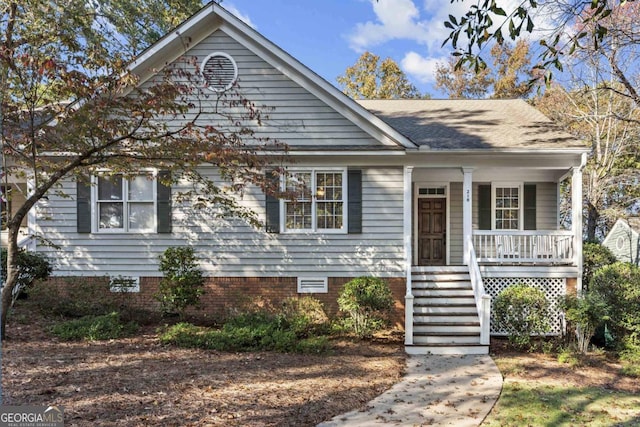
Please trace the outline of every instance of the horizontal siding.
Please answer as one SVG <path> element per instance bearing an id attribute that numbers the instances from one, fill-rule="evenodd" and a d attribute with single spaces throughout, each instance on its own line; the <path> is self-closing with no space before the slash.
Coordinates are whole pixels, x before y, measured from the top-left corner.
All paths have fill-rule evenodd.
<path id="1" fill-rule="evenodd" d="M 558 223 L 557 219 L 558 215 L 558 204 L 557 199 L 558 195 L 556 183 L 535 183 L 536 187 L 536 228 L 539 230 L 554 230 L 558 228 Z"/>
<path id="2" fill-rule="evenodd" d="M 346 146 L 379 147 L 381 144 L 306 89 L 296 83 L 221 30 L 218 30 L 189 50 L 185 55 L 186 61 L 179 66 L 189 69 L 192 73 L 196 71 L 194 64 L 200 65 L 201 61 L 214 52 L 225 52 L 235 60 L 238 68 L 238 87 L 241 94 L 254 103 L 264 116 L 261 123 L 254 122 L 251 127 L 257 138 L 273 138 L 292 147 L 308 148 L 328 145 L 332 147 Z M 210 112 L 214 111 L 218 95 L 205 88 L 204 93 L 208 98 L 205 102 L 204 114 L 200 117 L 203 123 L 226 128 L 232 131 L 236 128 L 219 116 Z M 198 112 L 194 109 L 185 115 L 185 119 L 193 119 Z M 172 125 L 176 126 L 181 122 L 177 119 Z M 248 123 L 247 119 L 239 121 L 244 124 Z"/>
<path id="3" fill-rule="evenodd" d="M 628 227 L 618 222 L 607 237 L 605 246 L 611 250 L 611 251 L 619 261 L 628 262 L 639 264 L 640 258 L 638 251 L 638 246 L 640 237 Z"/>
<path id="4" fill-rule="evenodd" d="M 459 265 L 463 263 L 463 214 L 462 209 L 463 187 L 461 182 L 452 182 L 450 185 L 450 235 L 449 239 L 450 251 L 450 264 Z"/>
<path id="5" fill-rule="evenodd" d="M 269 234 L 256 229 L 237 219 L 215 219 L 213 210 L 190 210 L 187 205 L 173 205 L 173 234 L 76 234 L 75 186 L 74 182 L 66 181 L 63 190 L 71 197 L 63 198 L 53 196 L 39 205 L 37 210 L 39 232 L 57 246 L 39 246 L 37 250 L 50 256 L 55 265 L 54 275 L 104 275 L 159 276 L 157 257 L 169 246 L 190 245 L 195 247 L 206 275 L 227 277 L 259 275 L 293 277 L 304 275 L 343 277 L 371 274 L 386 277 L 402 275 L 403 252 L 402 195 L 403 177 L 401 168 L 364 168 L 362 179 L 362 202 L 363 234 Z M 262 221 L 265 216 L 265 196 L 256 189 L 245 192 L 240 205 L 253 209 Z M 213 177 L 214 172 L 211 167 L 202 172 Z M 175 193 L 182 188 L 177 185 Z"/>

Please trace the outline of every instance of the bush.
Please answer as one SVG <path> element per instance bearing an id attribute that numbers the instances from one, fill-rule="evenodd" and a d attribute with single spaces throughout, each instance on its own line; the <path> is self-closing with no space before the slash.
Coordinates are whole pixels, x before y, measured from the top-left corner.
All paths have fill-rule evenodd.
<path id="1" fill-rule="evenodd" d="M 339 295 L 338 302 L 339 309 L 349 316 L 345 324 L 361 338 L 370 337 L 374 331 L 379 330 L 387 324 L 388 315 L 394 303 L 393 297 L 390 289 L 387 283 L 381 279 L 370 277 L 360 277 L 347 282 L 344 286 Z"/>
<path id="2" fill-rule="evenodd" d="M 617 261 L 613 253 L 606 247 L 598 243 L 589 242 L 585 242 L 583 246 L 583 283 L 587 289 L 590 282 L 596 271 L 605 266 L 613 264 Z"/>
<path id="3" fill-rule="evenodd" d="M 131 335 L 137 331 L 138 325 L 133 322 L 124 323 L 121 319 L 119 313 L 113 311 L 112 313 L 99 316 L 86 316 L 78 319 L 67 321 L 54 325 L 52 329 L 53 334 L 64 340 L 88 340 L 90 341 L 115 339 Z"/>
<path id="4" fill-rule="evenodd" d="M 197 258 L 192 247 L 171 247 L 165 250 L 163 254 L 159 256 L 160 264 L 159 268 L 163 275 L 159 285 L 159 291 L 153 296 L 160 302 L 163 314 L 177 314 L 183 319 L 187 307 L 197 305 L 203 292 L 204 280 L 202 273 L 197 264 Z"/>
<path id="5" fill-rule="evenodd" d="M 58 287 L 48 282 L 40 282 L 31 287 L 28 292 L 30 298 L 42 313 L 58 315 L 75 318 L 107 314 L 119 309 L 115 296 L 110 291 L 108 280 L 90 280 L 80 277 L 67 279 L 63 287 Z"/>
<path id="6" fill-rule="evenodd" d="M 607 318 L 607 305 L 603 298 L 596 292 L 588 292 L 582 297 L 578 297 L 574 295 L 568 295 L 562 296 L 559 300 L 559 307 L 565 312 L 565 316 L 568 321 L 575 329 L 578 345 L 578 351 L 583 354 L 587 353 L 589 344 L 601 322 Z"/>
<path id="7" fill-rule="evenodd" d="M 312 320 L 313 316 L 305 315 L 299 310 L 303 307 L 312 307 L 318 310 L 322 309 L 321 304 L 312 298 L 306 297 L 296 301 L 288 298 L 283 305 L 283 312 L 273 313 L 262 310 L 245 312 L 229 318 L 221 329 L 214 329 L 194 326 L 187 323 L 180 323 L 165 329 L 160 336 L 161 342 L 186 347 L 191 347 L 224 351 L 268 351 L 310 353 L 319 353 L 327 351 L 330 347 L 329 339 L 322 335 L 316 335 L 327 329 L 327 322 L 323 321 L 318 317 Z M 319 312 L 315 310 L 315 315 L 319 316 Z"/>
<path id="8" fill-rule="evenodd" d="M 48 258 L 42 254 L 34 252 L 30 252 L 20 249 L 17 256 L 17 263 L 19 272 L 17 284 L 13 291 L 14 299 L 19 295 L 21 291 L 25 291 L 35 280 L 44 280 L 48 279 L 52 271 L 52 267 Z M 5 282 L 7 278 L 7 248 L 2 248 L 0 252 L 2 267 L 2 281 Z"/>
<path id="9" fill-rule="evenodd" d="M 619 348 L 640 346 L 640 267 L 627 263 L 617 262 L 611 265 L 603 267 L 595 273 L 590 283 L 588 292 L 597 294 L 604 301 L 606 308 L 607 322 Z"/>
<path id="10" fill-rule="evenodd" d="M 499 293 L 495 301 L 493 310 L 497 328 L 507 331 L 510 342 L 520 348 L 531 347 L 531 335 L 542 335 L 550 330 L 549 317 L 549 304 L 543 292 L 536 288 L 522 284 L 518 284 L 505 289 Z"/>

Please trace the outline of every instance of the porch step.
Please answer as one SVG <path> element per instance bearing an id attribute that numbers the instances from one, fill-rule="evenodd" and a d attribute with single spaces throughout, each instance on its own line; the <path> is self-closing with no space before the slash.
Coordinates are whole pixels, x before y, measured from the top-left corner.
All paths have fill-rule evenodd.
<path id="1" fill-rule="evenodd" d="M 488 346 L 480 345 L 480 325 L 475 300 L 467 267 L 413 267 L 412 272 L 412 293 L 414 297 L 413 314 L 413 345 L 407 346 L 406 351 L 410 354 L 488 354 Z"/>

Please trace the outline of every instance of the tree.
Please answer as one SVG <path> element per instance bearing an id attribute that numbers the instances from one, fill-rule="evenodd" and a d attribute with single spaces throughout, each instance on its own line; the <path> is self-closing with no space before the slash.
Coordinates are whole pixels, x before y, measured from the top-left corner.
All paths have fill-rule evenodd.
<path id="1" fill-rule="evenodd" d="M 618 66 L 617 61 L 626 56 L 625 51 L 638 45 L 640 38 L 640 21 L 637 17 L 638 4 L 632 1 L 622 0 L 617 1 L 605 0 L 583 1 L 579 0 L 538 2 L 538 0 L 527 0 L 520 2 L 511 10 L 506 10 L 500 6 L 505 3 L 494 0 L 481 0 L 470 7 L 463 15 L 458 17 L 451 15 L 444 24 L 451 31 L 443 46 L 449 43 L 454 50 L 454 55 L 459 58 L 458 67 L 468 63 L 476 72 L 486 67 L 486 63 L 480 55 L 482 49 L 486 44 L 494 42 L 502 46 L 507 38 L 514 40 L 525 33 L 532 33 L 536 27 L 535 18 L 545 17 L 547 22 L 552 22 L 554 26 L 539 43 L 542 49 L 536 68 L 544 72 L 545 80 L 549 83 L 553 76 L 553 69 L 563 72 L 567 57 L 586 44 L 590 44 L 597 49 L 615 39 L 617 43 L 607 58 L 611 63 L 612 72 L 616 80 L 623 88 L 622 94 L 640 106 L 640 96 L 637 85 L 631 77 L 635 70 Z M 453 3 L 466 0 L 450 0 Z"/>
<path id="2" fill-rule="evenodd" d="M 587 165 L 583 173 L 584 185 L 584 197 L 586 209 L 584 230 L 588 241 L 596 241 L 606 234 L 607 223 L 619 216 L 633 211 L 637 205 L 640 194 L 637 183 L 640 178 L 640 153 L 639 149 L 640 137 L 640 109 L 628 98 L 621 96 L 596 82 L 591 82 L 591 86 L 587 86 L 585 80 L 577 80 L 568 91 L 556 84 L 546 91 L 543 97 L 536 101 L 536 107 L 578 138 L 584 140 L 590 149 Z M 616 84 L 608 87 L 616 88 Z"/>
<path id="3" fill-rule="evenodd" d="M 438 64 L 436 70 L 436 87 L 446 91 L 450 99 L 471 98 L 483 98 L 489 95 L 493 98 L 502 99 L 527 97 L 533 90 L 530 80 L 533 73 L 530 67 L 529 44 L 526 40 L 519 40 L 514 47 L 507 43 L 503 45 L 495 44 L 490 51 L 493 58 L 493 68 L 487 67 L 476 72 L 465 64 L 458 67 L 456 58 L 451 56 L 446 64 Z"/>
<path id="4" fill-rule="evenodd" d="M 365 51 L 354 65 L 346 69 L 345 74 L 336 79 L 342 87 L 343 92 L 354 99 L 415 99 L 422 98 L 417 88 L 411 84 L 404 73 L 393 59 L 387 58 L 380 62 L 380 56 Z"/>
<path id="5" fill-rule="evenodd" d="M 242 96 L 237 87 L 221 92 L 214 92 L 205 87 L 195 70 L 194 59 L 186 56 L 161 69 L 142 86 L 130 63 L 142 46 L 141 41 L 155 39 L 154 28 L 166 28 L 167 23 L 152 27 L 150 33 L 135 34 L 147 28 L 139 26 L 121 34 L 105 12 L 113 5 L 128 6 L 126 14 L 145 14 L 138 6 L 156 5 L 167 16 L 171 16 L 170 3 L 163 1 L 125 2 L 58 0 L 33 0 L 28 2 L 1 0 L 0 5 L 0 132 L 5 174 L 29 179 L 32 189 L 7 222 L 8 238 L 7 282 L 2 289 L 2 336 L 13 289 L 18 278 L 17 239 L 20 225 L 30 209 L 47 194 L 59 193 L 59 186 L 64 179 L 84 180 L 98 169 L 107 175 L 135 176 L 144 167 L 160 168 L 168 173 L 157 176 L 166 186 L 182 178 L 191 181 L 192 189 L 175 196 L 190 199 L 199 195 L 199 202 L 215 205 L 222 214 L 237 215 L 256 224 L 255 214 L 239 206 L 233 194 L 251 183 L 268 192 L 275 192 L 273 181 L 261 170 L 272 158 L 259 153 L 281 151 L 286 148 L 277 142 L 255 136 L 252 126 L 266 120 L 260 108 Z M 201 175 L 198 168 L 203 162 L 218 167 L 220 179 Z M 184 39 L 185 48 L 189 46 L 189 39 Z"/>

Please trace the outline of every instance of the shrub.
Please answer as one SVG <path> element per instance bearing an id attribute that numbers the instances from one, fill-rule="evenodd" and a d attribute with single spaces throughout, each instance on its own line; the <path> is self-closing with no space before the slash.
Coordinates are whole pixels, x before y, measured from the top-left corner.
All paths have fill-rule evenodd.
<path id="1" fill-rule="evenodd" d="M 607 305 L 603 298 L 596 292 L 591 291 L 586 293 L 583 297 L 578 297 L 574 295 L 568 295 L 562 296 L 559 300 L 559 307 L 565 312 L 565 316 L 569 323 L 575 327 L 578 346 L 578 351 L 583 354 L 587 353 L 589 344 L 601 322 L 607 318 Z"/>
<path id="2" fill-rule="evenodd" d="M 387 283 L 379 278 L 367 277 L 360 277 L 347 282 L 344 286 L 339 295 L 338 304 L 340 310 L 348 315 L 347 324 L 358 336 L 362 338 L 371 336 L 373 332 L 380 329 L 386 325 L 389 312 L 393 306 L 394 302 L 391 291 Z"/>
<path id="3" fill-rule="evenodd" d="M 596 272 L 592 278 L 588 292 L 597 294 L 604 301 L 606 308 L 607 321 L 619 348 L 640 346 L 640 267 L 627 263 L 617 262 L 611 265 L 603 267 Z"/>
<path id="4" fill-rule="evenodd" d="M 544 334 L 550 330 L 549 317 L 549 304 L 543 292 L 537 288 L 521 284 L 506 288 L 500 292 L 495 301 L 493 309 L 497 328 L 507 331 L 510 342 L 520 348 L 531 347 L 531 336 Z"/>
<path id="5" fill-rule="evenodd" d="M 598 243 L 590 242 L 585 242 L 583 246 L 583 283 L 587 289 L 590 282 L 596 271 L 605 266 L 613 264 L 617 261 L 613 253 L 606 247 Z"/>
<path id="6" fill-rule="evenodd" d="M 48 282 L 40 282 L 31 287 L 28 292 L 30 298 L 40 311 L 46 314 L 51 314 L 69 317 L 81 317 L 107 314 L 118 309 L 116 298 L 110 291 L 108 280 L 90 280 L 80 277 L 67 279 L 63 287 L 58 287 Z"/>
<path id="7" fill-rule="evenodd" d="M 284 300 L 281 308 L 281 312 L 289 327 L 300 337 L 308 337 L 326 334 L 329 328 L 329 319 L 322 303 L 315 298 L 308 296 L 303 297 L 291 297 Z"/>
<path id="8" fill-rule="evenodd" d="M 197 264 L 197 258 L 192 247 L 171 247 L 165 250 L 163 254 L 159 256 L 160 264 L 159 268 L 163 275 L 159 285 L 159 291 L 153 296 L 160 302 L 163 314 L 177 314 L 183 319 L 187 307 L 197 305 L 203 292 L 204 280 L 202 273 Z"/>
<path id="9" fill-rule="evenodd" d="M 86 316 L 78 319 L 67 321 L 54 325 L 52 329 L 53 334 L 64 340 L 88 340 L 90 341 L 115 339 L 130 335 L 136 332 L 138 328 L 137 324 L 133 322 L 123 322 L 118 312 L 113 312 L 108 314 L 99 316 Z"/>
<path id="10" fill-rule="evenodd" d="M 299 311 L 304 307 L 312 307 L 316 310 L 323 309 L 319 301 L 307 297 L 296 301 L 289 299 L 284 302 L 282 312 L 273 313 L 263 310 L 250 311 L 230 317 L 221 329 L 214 329 L 194 326 L 187 323 L 180 323 L 165 329 L 160 336 L 161 342 L 186 347 L 192 347 L 225 351 L 267 351 L 313 353 L 319 353 L 327 351 L 330 347 L 329 341 L 325 336 L 316 335 L 327 329 L 326 322 L 320 322 L 319 316 L 312 320 L 313 316 L 307 316 Z M 320 316 L 317 310 L 315 315 Z"/>
<path id="11" fill-rule="evenodd" d="M 23 291 L 27 289 L 35 280 L 44 280 L 48 279 L 52 271 L 52 267 L 48 258 L 42 254 L 34 252 L 30 252 L 20 249 L 17 255 L 17 263 L 19 272 L 17 284 L 13 291 L 14 299 Z M 2 281 L 5 282 L 7 278 L 7 248 L 2 248 L 0 252 L 2 267 Z"/>

